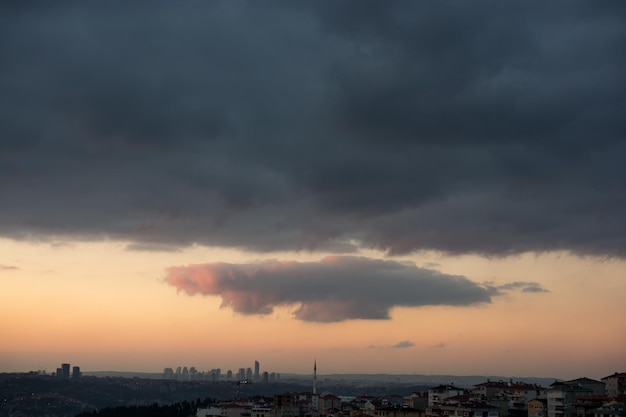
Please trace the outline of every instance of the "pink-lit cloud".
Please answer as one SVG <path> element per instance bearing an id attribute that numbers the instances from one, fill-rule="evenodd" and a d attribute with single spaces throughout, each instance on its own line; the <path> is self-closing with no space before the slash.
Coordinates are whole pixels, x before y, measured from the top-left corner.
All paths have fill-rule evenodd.
<path id="1" fill-rule="evenodd" d="M 418 267 L 413 264 L 346 256 L 328 256 L 317 262 L 289 262 L 271 261 L 247 264 L 213 263 L 168 268 L 165 282 L 190 295 L 221 296 L 222 305 L 242 314 L 271 314 L 276 306 L 294 306 L 293 315 L 296 320 L 319 322 L 334 322 L 352 319 L 390 319 L 390 309 L 397 306 L 414 307 L 433 305 L 451 305 L 462 306 L 491 302 L 491 290 L 462 276 L 450 275 Z"/>

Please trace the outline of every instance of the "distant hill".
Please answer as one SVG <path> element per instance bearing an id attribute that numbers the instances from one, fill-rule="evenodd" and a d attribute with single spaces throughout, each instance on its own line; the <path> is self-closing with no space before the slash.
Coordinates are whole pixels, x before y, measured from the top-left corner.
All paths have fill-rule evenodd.
<path id="1" fill-rule="evenodd" d="M 82 375 L 86 376 L 105 377 L 115 377 L 134 378 L 157 379 L 162 379 L 163 374 L 161 373 L 138 372 L 122 371 L 83 371 Z"/>
<path id="2" fill-rule="evenodd" d="M 468 376 L 452 375 L 432 375 L 410 374 L 328 374 L 326 375 L 318 375 L 318 382 L 326 380 L 347 382 L 352 381 L 362 383 L 366 382 L 377 383 L 383 382 L 401 384 L 410 384 L 431 386 L 435 386 L 443 384 L 453 384 L 459 387 L 469 388 L 475 385 L 489 380 L 494 381 L 521 381 L 532 384 L 536 384 L 547 387 L 555 381 L 561 379 L 550 377 L 526 377 L 488 376 L 472 375 Z M 291 374 L 282 376 L 285 379 L 289 378 L 298 379 L 303 378 L 310 379 L 311 375 L 294 375 Z"/>
<path id="3" fill-rule="evenodd" d="M 331 383 L 348 383 L 353 382 L 366 385 L 369 383 L 376 384 L 381 382 L 408 385 L 413 385 L 434 386 L 442 384 L 453 384 L 459 387 L 469 388 L 477 384 L 484 382 L 488 379 L 492 381 L 521 381 L 546 387 L 555 381 L 561 379 L 549 377 L 528 377 L 488 376 L 472 375 L 468 376 L 452 375 L 432 375 L 410 374 L 355 374 L 332 374 L 318 375 L 318 384 Z M 112 371 L 84 371 L 83 375 L 102 377 L 120 377 L 133 378 L 162 379 L 162 373 L 136 372 Z M 310 381 L 313 375 L 309 374 L 281 374 L 281 381 L 285 382 L 294 381 L 300 382 Z"/>

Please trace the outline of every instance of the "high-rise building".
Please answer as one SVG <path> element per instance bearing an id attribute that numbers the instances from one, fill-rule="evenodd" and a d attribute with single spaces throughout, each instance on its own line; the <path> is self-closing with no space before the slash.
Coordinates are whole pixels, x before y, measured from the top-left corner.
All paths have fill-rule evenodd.
<path id="1" fill-rule="evenodd" d="M 240 368 L 238 372 L 238 379 L 239 381 L 243 381 L 246 377 L 246 370 L 244 368 Z"/>
<path id="2" fill-rule="evenodd" d="M 255 361 L 254 364 L 254 381 L 259 381 L 260 379 L 260 366 L 259 361 Z"/>
<path id="3" fill-rule="evenodd" d="M 70 365 L 69 363 L 65 363 L 61 365 L 62 373 L 61 377 L 62 376 L 64 378 L 69 378 L 70 376 Z"/>
<path id="4" fill-rule="evenodd" d="M 247 368 L 246 370 L 246 374 L 245 379 L 250 380 L 252 380 L 253 373 L 251 368 Z"/>
<path id="5" fill-rule="evenodd" d="M 316 389 L 317 373 L 316 360 L 314 361 L 313 378 L 313 391 L 312 391 L 315 396 L 316 393 Z"/>
<path id="6" fill-rule="evenodd" d="M 72 369 L 72 378 L 76 379 L 81 377 L 80 367 L 78 366 L 74 366 Z"/>
<path id="7" fill-rule="evenodd" d="M 312 410 L 319 411 L 319 394 L 318 396 L 316 392 L 317 372 L 317 367 L 316 360 L 314 360 L 313 377 L 313 384 L 312 391 L 311 404 Z"/>

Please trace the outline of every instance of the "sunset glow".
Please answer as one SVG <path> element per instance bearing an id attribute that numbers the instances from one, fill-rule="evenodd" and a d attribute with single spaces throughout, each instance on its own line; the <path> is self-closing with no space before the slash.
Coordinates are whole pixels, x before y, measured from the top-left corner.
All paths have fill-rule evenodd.
<path id="1" fill-rule="evenodd" d="M 599 378 L 626 369 L 626 171 L 624 10 L 587 2 L 518 2 L 480 7 L 461 2 L 297 2 L 212 1 L 200 2 L 68 2 L 31 6 L 15 1 L 0 5 L 0 357 L 0 371 L 56 370 L 60 363 L 78 364 L 83 371 L 110 370 L 162 372 L 165 367 L 194 366 L 199 370 L 248 368 L 258 359 L 263 369 L 283 373 L 309 373 L 315 359 L 320 375 L 335 373 L 436 374 Z"/>

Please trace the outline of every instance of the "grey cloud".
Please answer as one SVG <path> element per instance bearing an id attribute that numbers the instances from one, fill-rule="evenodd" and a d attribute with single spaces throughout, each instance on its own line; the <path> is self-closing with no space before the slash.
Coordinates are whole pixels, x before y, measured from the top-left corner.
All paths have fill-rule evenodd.
<path id="1" fill-rule="evenodd" d="M 523 292 L 538 293 L 545 293 L 550 292 L 550 291 L 544 288 L 544 287 L 537 283 L 527 283 L 527 285 L 523 287 L 521 291 Z"/>
<path id="2" fill-rule="evenodd" d="M 564 250 L 583 255 L 626 256 L 626 171 L 624 54 L 626 5 L 620 2 L 554 1 L 479 2 L 365 2 L 349 2 L 162 2 L 147 4 L 116 1 L 39 3 L 37 7 L 11 1 L 0 4 L 0 192 L 4 197 L 0 236 L 43 239 L 124 239 L 132 242 L 128 249 L 160 249 L 199 243 L 259 251 L 308 250 L 353 253 L 366 246 L 398 255 L 424 249 L 492 255 Z M 304 317 L 321 315 L 309 305 L 299 313 Z"/>
<path id="3" fill-rule="evenodd" d="M 404 349 L 416 346 L 414 345 L 416 344 L 412 342 L 408 340 L 407 340 L 396 343 L 391 348 Z"/>
<path id="4" fill-rule="evenodd" d="M 139 243 L 131 243 L 126 246 L 126 250 L 144 252 L 142 251 L 151 252 L 177 252 L 181 250 L 180 246 L 157 243 L 145 242 Z"/>
<path id="5" fill-rule="evenodd" d="M 518 281 L 499 285 L 495 285 L 491 282 L 484 283 L 484 286 L 492 296 L 502 295 L 510 291 L 517 291 L 533 293 L 546 293 L 551 292 L 540 284 L 536 282 L 524 282 Z"/>
<path id="6" fill-rule="evenodd" d="M 21 269 L 17 267 L 12 265 L 0 265 L 0 270 L 18 270 Z"/>
<path id="7" fill-rule="evenodd" d="M 442 349 L 446 347 L 446 344 L 443 342 L 441 342 L 433 346 L 433 348 L 440 349 Z"/>
<path id="8" fill-rule="evenodd" d="M 492 302 L 486 289 L 462 276 L 449 275 L 417 267 L 411 264 L 357 257 L 334 256 L 325 258 L 318 262 L 287 262 L 271 261 L 253 264 L 212 263 L 168 268 L 165 282 L 190 295 L 221 296 L 222 305 L 242 314 L 270 314 L 276 306 L 294 306 L 294 319 L 317 322 L 334 322 L 352 319 L 390 319 L 390 311 L 394 306 L 413 307 L 437 305 L 464 306 Z M 404 341 L 395 347 L 403 347 Z"/>

